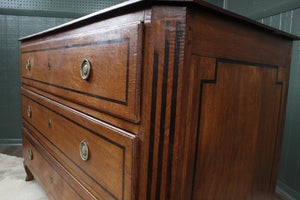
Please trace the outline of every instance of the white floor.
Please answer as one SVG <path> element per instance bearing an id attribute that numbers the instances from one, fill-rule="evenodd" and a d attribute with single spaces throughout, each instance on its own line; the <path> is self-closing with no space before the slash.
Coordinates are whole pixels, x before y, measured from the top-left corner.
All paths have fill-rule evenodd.
<path id="1" fill-rule="evenodd" d="M 26 182 L 25 180 L 26 174 L 23 165 L 23 158 L 19 158 L 17 157 L 0 154 L 0 199 L 3 200 L 48 200 L 48 199 L 45 193 L 36 181 L 34 180 Z"/>

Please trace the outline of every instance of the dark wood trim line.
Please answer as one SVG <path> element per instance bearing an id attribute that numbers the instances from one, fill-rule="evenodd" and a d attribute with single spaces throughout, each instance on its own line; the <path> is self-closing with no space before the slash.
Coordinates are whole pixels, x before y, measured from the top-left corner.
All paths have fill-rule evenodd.
<path id="1" fill-rule="evenodd" d="M 125 102 L 109 98 L 85 92 L 73 89 L 72 89 L 65 87 L 54 84 L 49 83 L 42 81 L 30 78 L 29 78 L 22 76 L 21 78 L 36 82 L 46 85 L 54 87 L 65 90 L 80 94 L 91 97 L 99 99 L 118 104 L 127 106 L 127 103 L 129 102 Z M 29 84 L 26 83 L 20 82 L 25 85 L 33 87 Z M 126 95 L 127 97 L 128 90 L 126 91 Z M 40 90 L 45 91 L 43 90 L 39 88 Z M 128 83 L 128 80 L 127 81 Z"/>
<path id="2" fill-rule="evenodd" d="M 199 99 L 198 117 L 197 128 L 196 146 L 194 162 L 193 171 L 192 189 L 191 194 L 191 200 L 193 200 L 194 191 L 195 183 L 195 177 L 197 166 L 197 160 L 199 144 L 198 145 L 199 136 L 200 126 L 200 122 L 202 103 L 202 95 L 203 87 L 204 83 L 211 83 L 215 84 L 217 79 L 217 74 L 218 62 L 216 58 L 215 71 L 215 76 L 213 80 L 205 79 L 201 80 L 200 90 Z"/>
<path id="3" fill-rule="evenodd" d="M 200 88 L 199 105 L 198 116 L 197 129 L 196 146 L 193 171 L 192 189 L 191 196 L 191 200 L 193 200 L 194 191 L 195 183 L 195 175 L 197 167 L 197 154 L 199 146 L 198 141 L 199 141 L 200 123 L 201 113 L 202 101 L 202 97 L 203 85 L 206 84 L 216 84 L 217 80 L 218 64 L 219 62 L 246 65 L 261 67 L 273 68 L 277 70 L 276 84 L 281 86 L 280 106 L 279 107 L 279 115 L 280 117 L 280 113 L 282 101 L 282 95 L 283 83 L 278 81 L 278 66 L 264 64 L 247 62 L 242 61 L 234 60 L 219 58 L 214 58 L 216 59 L 215 68 L 215 75 L 214 79 L 210 80 L 211 79 L 202 79 L 201 82 Z M 276 138 L 275 143 L 276 145 L 278 133 L 278 124 L 277 125 Z M 270 175 L 270 184 L 271 182 L 273 168 Z M 194 55 L 196 56 L 200 56 L 201 58 L 201 55 Z M 278 117 L 278 122 L 279 122 L 280 119 Z M 275 153 L 275 149 L 274 149 L 274 155 Z M 274 158 L 273 161 L 274 163 Z"/>
<path id="4" fill-rule="evenodd" d="M 46 106 L 31 98 L 24 94 L 21 94 L 21 96 L 23 96 L 34 102 L 43 107 L 60 116 L 80 127 L 86 130 L 103 139 L 111 143 L 120 148 L 125 148 L 125 147 L 115 142 L 100 134 L 99 134 L 88 128 L 83 126 L 80 124 L 69 118 Z"/>
<path id="5" fill-rule="evenodd" d="M 37 150 L 36 146 L 32 143 L 30 138 L 26 137 L 28 136 L 24 134 L 23 135 L 27 140 L 36 150 L 48 164 L 64 181 L 64 182 L 68 184 L 73 191 L 82 199 L 84 199 L 70 184 L 70 183 L 65 180 L 63 176 L 59 173 L 58 172 L 49 162 L 41 152 Z M 26 134 L 30 133 L 24 128 L 26 127 L 23 127 L 27 133 Z M 29 164 L 31 163 L 27 163 L 32 167 L 34 171 L 34 168 Z M 34 173 L 37 175 L 38 175 L 38 173 Z M 42 146 L 41 144 L 38 145 Z M 47 192 L 51 193 L 50 191 Z M 36 141 L 35 141 L 36 143 L 38 142 Z M 54 197 L 52 194 L 51 195 Z"/>
<path id="6" fill-rule="evenodd" d="M 272 184 L 272 177 L 275 176 L 276 178 L 277 174 L 273 174 L 275 159 L 277 142 L 278 142 L 279 130 L 281 114 L 282 101 L 283 95 L 282 97 L 283 91 L 283 84 L 282 82 L 278 82 L 278 69 L 277 67 L 277 71 L 276 84 L 279 85 L 280 85 L 281 90 L 280 95 L 280 99 L 279 110 L 278 114 L 277 125 L 275 141 L 275 147 L 273 153 L 272 169 L 271 170 L 269 186 L 273 185 Z M 273 191 L 272 188 L 269 188 L 269 191 Z"/>
<path id="7" fill-rule="evenodd" d="M 43 180 L 42 182 L 40 177 L 34 168 L 30 163 L 27 163 L 27 167 L 30 167 L 30 170 L 34 172 L 34 175 L 37 175 L 34 177 L 35 179 L 38 178 L 39 180 L 39 182 L 38 183 L 43 185 L 45 189 L 46 188 L 48 187 L 43 182 Z M 56 200 L 55 196 L 47 189 L 45 190 L 47 190 L 46 193 L 49 193 L 54 200 Z"/>
<path id="8" fill-rule="evenodd" d="M 103 120 L 103 119 L 96 118 L 95 116 L 90 115 L 86 113 L 84 113 L 81 111 L 73 108 L 67 105 L 63 105 L 66 107 L 70 109 L 76 110 L 76 111 L 85 115 L 89 117 L 91 117 L 104 123 L 110 126 L 116 127 L 116 126 L 108 122 Z M 122 130 L 135 136 L 137 135 L 137 134 L 130 131 L 122 128 Z M 49 97 L 46 97 L 49 99 L 54 102 L 58 104 L 59 104 L 61 103 Z M 25 92 L 29 92 L 29 90 L 27 88 L 22 87 L 20 88 L 27 91 Z M 31 87 L 30 85 L 22 83 L 24 85 Z M 41 95 L 43 94 L 37 93 L 34 94 Z M 20 146 L 22 141 L 20 138 Z M 1 138 L 0 140 L 0 145 L 1 143 Z M 55 96 L 57 95 L 51 94 Z M 30 92 L 34 93 L 31 91 L 30 91 Z M 38 90 L 40 90 L 39 88 Z M 41 91 L 43 91 L 42 89 Z"/>
<path id="9" fill-rule="evenodd" d="M 38 102 L 23 94 L 21 95 L 40 105 L 51 111 L 56 114 L 62 117 L 78 126 L 79 126 L 84 129 L 101 138 L 122 149 L 123 153 L 123 163 L 122 172 L 123 178 L 125 175 L 125 164 L 124 159 L 125 161 L 125 156 L 124 151 L 125 153 L 125 147 L 95 132 L 88 128 L 83 126 L 76 122 L 53 110 L 42 104 L 41 104 Z M 41 135 L 46 139 L 57 149 L 67 158 L 82 171 L 91 179 L 105 191 L 115 199 L 117 199 L 114 195 L 103 186 L 99 183 L 90 175 L 84 170 L 68 156 L 59 148 L 42 133 L 26 119 L 27 118 L 22 117 L 26 122 L 27 123 L 31 126 Z M 122 180 L 122 183 L 125 184 L 124 180 Z M 123 193 L 124 195 L 124 190 Z"/>
<path id="10" fill-rule="evenodd" d="M 166 114 L 167 96 L 168 76 L 169 61 L 170 41 L 169 43 L 170 35 L 171 21 L 166 21 L 165 34 L 165 50 L 164 55 L 163 76 L 162 88 L 161 97 L 161 106 L 160 127 L 159 137 L 158 152 L 157 173 L 156 188 L 156 192 L 155 199 L 160 199 L 162 173 L 163 157 L 163 148 L 164 144 L 165 128 Z"/>
<path id="11" fill-rule="evenodd" d="M 235 60 L 220 58 L 216 58 L 218 62 L 226 63 L 239 64 L 244 65 L 248 65 L 262 67 L 274 68 L 278 68 L 278 66 L 274 65 L 270 65 L 266 64 L 256 63 L 243 61 Z"/>
<path id="12" fill-rule="evenodd" d="M 127 42 L 128 45 L 127 50 L 127 55 L 126 78 L 125 99 L 125 101 L 122 101 L 102 96 L 89 93 L 69 88 L 50 83 L 22 76 L 20 77 L 22 78 L 36 82 L 47 85 L 62 89 L 84 95 L 103 100 L 122 105 L 128 106 L 128 94 L 129 80 L 128 82 L 129 76 L 129 67 L 130 47 L 130 38 L 118 38 L 120 39 L 107 40 L 103 41 L 99 41 L 88 43 L 76 44 L 61 46 L 50 48 L 39 49 L 21 52 L 21 54 L 36 52 L 43 51 L 48 51 L 62 49 L 74 48 L 81 47 L 98 45 L 109 44 Z"/>
<path id="13" fill-rule="evenodd" d="M 39 49 L 32 50 L 26 51 L 21 51 L 21 54 L 36 52 L 43 51 L 47 51 L 63 49 L 74 48 L 90 46 L 100 45 L 107 44 L 112 44 L 117 43 L 128 42 L 129 44 L 130 38 L 117 38 L 119 39 L 106 40 L 102 41 L 98 41 L 89 43 L 73 44 L 61 46 L 49 48 Z M 129 48 L 128 51 L 129 53 Z"/>
<path id="14" fill-rule="evenodd" d="M 68 156 L 59 148 L 50 140 L 41 132 L 26 119 L 23 117 L 21 118 L 39 134 L 44 137 L 47 141 L 57 149 L 69 160 L 76 166 L 86 175 L 99 186 L 106 192 L 111 196 L 112 196 L 113 199 L 117 200 L 117 198 L 109 191 L 103 186 L 99 183 L 90 175 L 84 170 Z M 26 126 L 26 124 L 24 124 L 24 128 L 25 127 L 30 130 L 31 130 L 30 127 Z M 91 187 L 92 186 L 85 182 L 87 185 Z M 123 167 L 123 174 L 124 172 L 124 165 Z M 99 195 L 101 196 L 102 195 L 98 193 L 98 195 Z"/>
<path id="15" fill-rule="evenodd" d="M 156 49 L 155 51 L 154 49 L 153 69 L 152 86 L 151 114 L 150 123 L 150 131 L 149 148 L 148 167 L 148 171 L 147 190 L 147 199 L 150 200 L 151 198 L 152 179 L 153 161 L 153 151 L 154 145 L 155 129 L 156 113 L 157 93 L 157 89 L 158 75 L 159 55 Z"/>
<path id="16" fill-rule="evenodd" d="M 171 193 L 172 173 L 172 165 L 173 157 L 174 145 L 174 141 L 176 122 L 176 117 L 177 97 L 178 77 L 179 64 L 180 56 L 180 44 L 182 33 L 181 26 L 181 22 L 177 20 L 176 25 L 175 39 L 174 58 L 173 77 L 172 90 L 171 111 L 170 127 L 169 138 L 168 156 L 167 167 L 166 191 L 166 195 L 165 199 L 170 199 L 171 197 Z"/>

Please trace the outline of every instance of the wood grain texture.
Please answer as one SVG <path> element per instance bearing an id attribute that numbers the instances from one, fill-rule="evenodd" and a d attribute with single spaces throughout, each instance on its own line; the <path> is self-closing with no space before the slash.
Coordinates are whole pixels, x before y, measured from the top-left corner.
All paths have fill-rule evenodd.
<path id="1" fill-rule="evenodd" d="M 100 112 L 91 108 L 78 104 L 74 103 L 62 98 L 30 86 L 26 85 L 22 85 L 23 89 L 29 90 L 37 94 L 41 95 L 50 99 L 54 101 L 59 102 L 72 108 L 78 111 L 80 111 L 98 120 L 100 120 L 108 124 L 110 124 L 120 128 L 128 132 L 130 132 L 134 134 L 138 134 L 139 132 L 139 125 L 135 123 L 130 122 L 108 114 L 106 113 Z"/>
<path id="2" fill-rule="evenodd" d="M 252 158 L 257 160 L 261 159 L 267 162 L 267 158 L 271 158 L 274 160 L 269 160 L 268 168 L 265 163 L 265 167 L 258 168 L 254 171 L 257 175 L 261 173 L 266 174 L 268 169 L 269 177 L 264 179 L 270 181 L 269 186 L 267 183 L 257 179 L 255 184 L 251 185 L 253 191 L 256 189 L 259 191 L 252 193 L 253 196 L 249 196 L 246 198 L 255 198 L 260 199 L 269 198 L 275 191 L 276 179 L 278 171 L 280 155 L 278 153 L 281 149 L 283 130 L 284 119 L 287 94 L 286 92 L 288 87 L 287 81 L 289 77 L 289 73 L 286 72 L 289 71 L 291 51 L 291 43 L 287 41 L 286 42 L 270 37 L 268 39 L 262 39 L 265 37 L 256 35 L 260 33 L 255 30 L 247 30 L 247 33 L 242 31 L 246 30 L 246 27 L 240 25 L 240 24 L 227 21 L 230 23 L 230 27 L 240 26 L 238 31 L 233 31 L 234 34 L 228 34 L 224 39 L 216 42 L 215 47 L 208 45 L 202 49 L 200 43 L 195 43 L 195 39 L 204 43 L 211 41 L 209 37 L 213 36 L 217 41 L 219 37 L 224 37 L 227 28 L 220 28 L 228 22 L 216 25 L 213 26 L 209 25 L 210 28 L 202 26 L 202 30 L 198 29 L 193 29 L 193 33 L 195 32 L 198 34 L 193 34 L 193 38 L 192 40 L 194 45 L 193 51 L 205 56 L 214 57 L 218 60 L 218 57 L 225 58 L 223 57 L 233 59 L 225 62 L 234 63 L 245 64 L 258 66 L 262 67 L 277 68 L 277 76 L 276 80 L 279 85 L 281 85 L 281 95 L 279 99 L 279 106 L 269 110 L 269 115 L 273 117 L 276 116 L 275 112 L 275 108 L 277 109 L 278 113 L 277 122 L 271 126 L 274 130 L 268 129 L 270 134 L 266 137 L 269 142 L 270 146 L 269 154 L 266 154 L 265 157 L 258 157 L 263 155 L 263 153 L 257 153 L 259 156 Z M 253 39 L 258 40 L 263 40 L 267 43 L 264 47 L 268 53 L 263 54 L 255 55 L 256 53 L 260 52 L 260 48 L 253 47 L 257 45 L 263 44 L 263 42 L 251 42 L 254 44 L 246 44 Z M 209 18 L 205 12 L 200 14 L 204 16 L 203 21 L 209 20 L 210 24 L 218 23 L 224 20 L 224 18 L 222 19 L 213 20 L 213 18 Z M 275 50 L 279 52 L 281 51 L 285 52 L 287 56 L 284 58 L 279 55 L 275 56 L 274 57 L 275 53 L 269 53 L 274 50 L 281 45 L 281 49 Z M 210 32 L 211 36 L 204 36 L 198 33 L 198 31 L 207 32 L 207 30 L 213 31 Z M 268 145 L 264 145 L 261 141 L 261 151 L 265 151 Z M 199 22 L 197 17 L 194 18 L 194 24 Z M 253 61 L 249 63 L 248 56 L 250 56 Z M 267 109 L 266 105 L 259 109 Z M 203 40 L 200 38 L 208 38 L 207 40 Z M 266 123 L 263 127 L 269 127 Z M 204 69 L 202 71 L 209 71 L 208 69 Z M 247 73 L 245 79 L 249 78 Z M 267 120 L 267 116 L 264 117 L 264 120 Z M 239 45 L 234 45 L 237 41 Z M 263 192 L 267 196 L 263 197 Z M 212 76 L 209 80 L 213 81 Z M 258 147 L 256 143 L 254 148 Z M 274 91 L 273 93 L 268 96 L 274 95 Z M 202 108 L 198 108 L 200 113 L 201 109 Z M 250 108 L 250 104 L 246 104 Z M 195 167 L 198 164 L 194 163 Z M 237 34 L 240 36 L 233 36 Z M 275 39 L 273 42 L 269 41 Z M 255 109 L 250 110 L 253 112 Z M 239 39 L 243 37 L 245 39 Z M 232 43 L 228 43 L 229 40 Z M 202 91 L 201 87 L 199 91 Z M 203 95 L 201 92 L 199 95 Z M 249 98 L 252 96 L 249 94 Z M 199 119 L 201 114 L 199 113 Z M 262 170 L 266 170 L 264 173 Z M 240 180 L 238 184 L 241 184 Z M 262 130 L 257 130 L 259 132 Z M 247 192 L 244 191 L 243 194 Z M 262 131 L 264 133 L 266 131 Z"/>
<path id="3" fill-rule="evenodd" d="M 68 53 L 71 57 L 66 61 L 58 60 L 56 64 L 66 68 L 64 72 L 72 69 L 74 57 L 84 52 L 76 44 L 94 42 L 98 36 L 105 40 L 125 36 L 135 41 L 129 49 L 130 59 L 141 67 L 129 72 L 130 77 L 128 102 L 131 110 L 125 110 L 116 104 L 96 102 L 89 97 L 74 96 L 70 93 L 63 93 L 49 85 L 43 88 L 37 84 L 29 83 L 22 79 L 23 125 L 28 130 L 30 138 L 35 138 L 55 159 L 52 163 L 59 163 L 98 199 L 263 199 L 270 199 L 274 194 L 279 161 L 284 122 L 292 41 L 290 36 L 283 34 L 276 35 L 261 26 L 197 1 L 188 2 L 168 1 L 136 1 L 126 7 L 103 11 L 62 26 L 23 39 L 21 51 L 29 53 L 36 48 L 55 48 L 67 42 L 74 45 Z M 98 64 L 102 58 L 112 65 L 105 70 L 97 73 L 106 77 L 106 90 L 100 90 L 102 85 L 101 80 L 94 81 L 90 89 L 90 93 L 124 100 L 124 93 L 111 88 L 122 88 L 123 78 L 117 79 L 111 78 L 125 73 L 120 67 L 126 47 L 110 43 L 105 49 L 83 49 L 91 54 L 98 55 L 93 57 Z M 57 71 L 55 76 L 49 76 L 43 71 L 34 75 L 49 82 L 72 85 L 81 91 L 85 91 L 83 84 L 76 79 L 70 82 L 56 79 L 63 76 Z M 86 162 L 81 161 L 77 147 L 82 139 L 86 139 L 91 149 L 90 159 Z M 46 55 L 42 55 L 36 56 L 39 61 L 34 63 L 47 63 Z M 32 117 L 26 117 L 26 109 L 28 105 L 32 106 Z M 47 123 L 50 118 L 53 124 L 50 129 Z M 31 76 L 30 72 L 24 72 L 26 76 Z M 109 12 L 109 16 L 102 15 Z M 57 52 L 53 57 L 58 57 Z"/>
<path id="4" fill-rule="evenodd" d="M 142 24 L 135 24 L 122 27 L 114 28 L 110 30 L 96 29 L 94 28 L 77 33 L 72 32 L 67 36 L 59 38 L 56 37 L 46 41 L 34 43 L 21 48 L 21 79 L 22 83 L 39 89 L 71 101 L 99 111 L 103 111 L 129 120 L 135 122 L 139 122 L 140 92 L 141 44 Z M 88 80 L 83 80 L 80 75 L 80 66 L 84 58 L 91 62 L 91 72 Z M 31 64 L 30 70 L 25 68 L 28 58 Z M 50 65 L 50 70 L 47 66 Z"/>
<path id="5" fill-rule="evenodd" d="M 34 177 L 30 170 L 29 169 L 26 165 L 24 161 L 23 163 L 26 175 L 25 180 L 26 181 L 30 181 L 34 179 Z"/>
<path id="6" fill-rule="evenodd" d="M 147 44 L 145 62 L 143 99 L 144 99 L 142 110 L 144 110 L 141 125 L 141 140 L 144 145 L 141 148 L 141 166 L 145 166 L 140 171 L 140 188 L 139 199 L 172 199 L 174 194 L 176 175 L 177 150 L 175 147 L 178 141 L 179 127 L 174 125 L 180 121 L 180 115 L 175 114 L 181 110 L 179 110 L 181 103 L 181 78 L 180 76 L 183 65 L 183 56 L 185 21 L 185 8 L 159 7 L 154 7 L 152 11 L 153 18 L 150 25 L 145 24 L 146 30 L 145 40 L 151 41 Z"/>
<path id="7" fill-rule="evenodd" d="M 133 135 L 127 133 L 110 127 L 91 119 L 83 115 L 77 117 L 73 116 L 77 113 L 68 111 L 67 109 L 46 99 L 40 100 L 44 98 L 37 95 L 27 93 L 23 89 L 22 102 L 23 108 L 22 113 L 24 126 L 28 128 L 34 136 L 38 138 L 41 143 L 47 147 L 48 151 L 52 151 L 58 161 L 73 174 L 77 174 L 77 179 L 86 187 L 93 191 L 94 195 L 98 198 L 115 199 L 131 199 L 132 189 L 132 183 L 134 179 L 132 171 L 135 170 L 136 149 L 137 138 Z M 79 153 L 79 143 L 84 140 L 87 142 L 89 147 L 89 158 L 86 162 L 82 160 Z M 27 115 L 27 106 L 30 105 L 32 113 L 30 118 Z M 47 123 L 51 119 L 51 128 Z M 70 141 L 66 138 L 72 138 Z M 68 117 L 72 115 L 72 119 Z M 101 173 L 97 173 L 100 169 Z"/>
<path id="8" fill-rule="evenodd" d="M 187 189 L 184 198 L 201 199 L 268 199 L 273 195 L 276 182 L 276 171 L 279 147 L 281 130 L 281 121 L 283 113 L 282 106 L 286 100 L 286 92 L 287 86 L 285 80 L 288 76 L 284 68 L 246 63 L 198 56 L 192 56 L 190 76 L 191 85 L 188 104 L 192 107 L 189 115 L 191 120 L 185 130 L 191 133 L 186 135 L 186 155 L 190 160 L 184 169 L 187 181 L 182 184 Z M 220 75 L 220 65 L 226 73 L 222 79 Z M 215 91 L 216 83 L 221 85 L 220 91 Z M 233 85 L 225 87 L 231 81 Z M 192 174 L 190 165 L 194 165 Z M 219 84 L 219 80 L 226 81 Z M 200 110 L 197 114 L 194 110 Z M 198 117 L 199 122 L 195 122 Z"/>
<path id="9" fill-rule="evenodd" d="M 201 83 L 201 87 L 198 129 L 194 172 L 192 194 L 193 199 L 265 199 L 269 199 L 269 185 L 272 173 L 273 157 L 275 146 L 282 92 L 282 83 L 277 81 L 277 69 L 217 60 L 214 77 L 207 79 L 202 79 Z"/>
<path id="10" fill-rule="evenodd" d="M 289 56 L 282 56 L 282 55 L 290 52 L 285 50 L 291 48 L 292 43 L 287 39 L 274 35 L 270 35 L 257 29 L 252 29 L 252 27 L 247 24 L 238 23 L 227 19 L 218 17 L 218 16 L 204 10 L 193 10 L 193 44 L 194 42 L 192 53 L 200 55 L 210 57 L 226 58 L 236 60 L 242 60 L 248 62 L 264 64 L 275 65 L 284 67 L 289 66 L 290 58 Z"/>
<path id="11" fill-rule="evenodd" d="M 26 128 L 22 128 L 22 141 L 24 153 L 23 154 L 25 167 L 28 168 L 35 178 L 39 183 L 45 191 L 50 199 L 97 199 L 85 188 L 68 172 L 40 145 L 36 139 L 32 137 Z M 28 153 L 30 149 L 32 153 L 32 160 L 28 159 L 29 154 Z"/>

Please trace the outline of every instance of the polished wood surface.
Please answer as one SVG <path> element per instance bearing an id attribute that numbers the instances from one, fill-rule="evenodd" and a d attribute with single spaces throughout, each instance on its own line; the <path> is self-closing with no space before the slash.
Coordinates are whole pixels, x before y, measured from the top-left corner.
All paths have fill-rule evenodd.
<path id="1" fill-rule="evenodd" d="M 22 132 L 23 136 L 22 140 L 23 144 L 23 151 L 24 163 L 26 163 L 25 167 L 29 169 L 35 176 L 34 177 L 40 184 L 47 194 L 50 199 L 97 199 L 85 188 L 68 172 L 51 156 L 43 146 L 41 146 L 35 138 L 31 136 L 29 132 L 24 128 L 22 128 Z M 29 159 L 29 149 L 32 153 L 32 160 Z M 29 175 L 27 172 L 27 176 Z"/>
<path id="2" fill-rule="evenodd" d="M 172 199 L 176 198 L 175 187 L 177 175 L 177 148 L 179 132 L 179 124 L 181 115 L 176 113 L 180 113 L 181 98 L 181 86 L 182 82 L 181 74 L 183 66 L 185 34 L 185 18 L 186 8 L 158 7 L 154 7 L 152 11 L 152 22 L 145 36 L 148 42 L 146 48 L 145 65 L 143 78 L 144 82 L 143 93 L 143 99 L 145 99 L 142 109 L 142 116 L 140 137 L 143 142 L 141 154 L 141 159 L 140 184 L 139 199 Z"/>
<path id="3" fill-rule="evenodd" d="M 133 123 L 108 114 L 100 112 L 91 108 L 85 107 L 85 106 L 74 103 L 62 98 L 46 92 L 40 90 L 33 87 L 27 85 L 23 85 L 23 88 L 31 91 L 37 94 L 41 95 L 50 99 L 54 101 L 59 102 L 72 108 L 78 111 L 80 111 L 94 117 L 95 118 L 109 124 L 113 125 L 133 134 L 138 134 L 139 130 L 139 124 Z"/>
<path id="4" fill-rule="evenodd" d="M 111 199 L 235 199 L 273 199 L 278 170 L 283 132 L 292 44 L 292 40 L 297 37 L 269 28 L 252 21 L 199 1 L 134 1 L 98 12 L 58 27 L 22 39 L 21 53 L 23 134 L 36 148 L 34 155 L 41 151 L 43 155 L 47 155 L 50 166 L 61 166 L 61 172 L 71 175 L 73 179 L 64 179 L 77 182 L 82 190 L 90 195 L 82 198 Z M 92 73 L 90 79 L 86 81 L 81 80 L 79 70 L 81 60 L 86 57 L 92 62 Z M 79 145 L 82 140 L 86 140 L 91 154 L 87 161 L 82 160 L 79 153 Z M 128 38 L 131 42 L 119 44 L 112 42 L 94 47 L 82 45 L 103 41 L 111 41 L 119 38 Z M 25 64 L 28 58 L 33 59 L 31 71 L 26 71 Z M 35 171 L 28 167 L 35 178 L 44 171 L 40 169 Z M 94 97 L 99 96 L 117 100 L 112 102 Z M 127 104 L 117 104 L 126 100 L 127 91 L 128 95 Z M 30 105 L 31 114 L 28 118 L 27 109 Z M 30 160 L 25 160 L 25 168 L 30 164 Z M 47 66 L 49 59 L 51 67 L 48 71 Z M 40 184 L 44 184 L 44 179 L 39 179 Z M 127 55 L 127 66 L 124 59 Z M 61 50 L 61 45 L 67 49 Z M 125 83 L 128 79 L 128 89 Z M 51 120 L 51 126 L 47 123 Z"/>
<path id="5" fill-rule="evenodd" d="M 213 67 L 215 72 L 210 76 L 202 77 L 200 72 L 198 75 L 201 81 L 201 87 L 198 128 L 197 132 L 195 164 L 192 190 L 193 199 L 251 199 L 269 199 L 269 185 L 272 174 L 273 157 L 275 146 L 279 115 L 282 96 L 282 82 L 278 82 L 278 69 L 270 67 L 255 66 L 254 64 L 238 63 L 226 60 L 215 60 Z M 199 71 L 210 71 L 205 68 L 209 65 L 201 65 L 205 58 L 199 57 L 193 57 L 194 62 L 200 68 Z"/>
<path id="6" fill-rule="evenodd" d="M 137 138 L 136 136 L 105 124 L 99 121 L 89 119 L 89 117 L 66 108 L 56 103 L 32 93 L 30 94 L 23 88 L 22 97 L 22 109 L 23 123 L 32 134 L 43 144 L 48 151 L 52 151 L 56 156 L 56 159 L 69 171 L 76 175 L 76 177 L 81 183 L 94 192 L 95 196 L 99 198 L 112 199 L 131 199 L 133 181 L 136 177 L 132 176 L 136 166 L 135 166 Z M 80 142 L 84 140 L 88 143 L 89 153 L 88 161 L 81 160 L 79 149 Z M 27 115 L 27 107 L 30 106 L 32 114 L 29 118 Z M 51 128 L 49 125 L 49 120 L 51 120 Z M 65 138 L 73 138 L 68 140 Z"/>
<path id="7" fill-rule="evenodd" d="M 140 94 L 140 73 L 141 65 L 140 61 L 141 51 L 141 45 L 139 39 L 141 36 L 142 24 L 135 24 L 122 27 L 118 27 L 111 30 L 94 28 L 86 30 L 70 32 L 67 36 L 57 39 L 55 37 L 46 41 L 33 43 L 29 45 L 21 47 L 21 79 L 22 83 L 56 95 L 68 100 L 91 108 L 97 110 L 103 111 L 135 122 L 139 122 Z M 80 68 L 81 64 L 84 59 L 88 59 L 91 64 L 91 71 L 88 80 L 82 80 L 80 73 Z M 30 61 L 30 69 L 25 68 L 28 60 Z"/>
<path id="8" fill-rule="evenodd" d="M 244 61 L 254 63 L 273 65 L 284 67 L 289 67 L 291 48 L 292 43 L 289 39 L 280 37 L 273 35 L 270 36 L 267 32 L 263 32 L 258 29 L 254 29 L 250 26 L 246 24 L 242 24 L 229 20 L 225 17 L 221 18 L 214 14 L 203 10 L 200 12 L 196 10 L 192 10 L 192 17 L 191 26 L 193 30 L 192 43 L 193 41 L 192 52 L 194 54 L 210 57 L 225 58 L 233 60 Z M 288 52 L 288 56 L 281 56 L 287 54 Z"/>

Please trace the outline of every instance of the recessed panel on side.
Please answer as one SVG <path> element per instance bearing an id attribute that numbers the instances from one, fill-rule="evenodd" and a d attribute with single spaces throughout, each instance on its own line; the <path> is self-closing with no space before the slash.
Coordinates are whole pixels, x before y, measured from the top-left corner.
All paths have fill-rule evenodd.
<path id="1" fill-rule="evenodd" d="M 283 83 L 278 80 L 278 67 L 274 66 L 256 64 L 224 59 L 216 59 L 214 69 L 212 76 L 201 79 L 199 102 L 199 110 L 197 130 L 196 151 L 194 161 L 193 174 L 192 199 L 268 199 L 270 194 L 270 184 L 272 176 L 272 169 L 280 116 Z M 194 62 L 200 74 L 208 70 L 202 64 L 206 62 Z M 194 56 L 193 59 L 200 59 Z"/>

